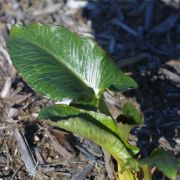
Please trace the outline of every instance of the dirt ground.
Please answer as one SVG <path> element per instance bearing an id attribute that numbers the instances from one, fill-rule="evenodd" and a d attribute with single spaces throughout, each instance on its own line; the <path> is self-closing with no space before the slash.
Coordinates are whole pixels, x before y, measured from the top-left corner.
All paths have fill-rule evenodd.
<path id="1" fill-rule="evenodd" d="M 29 24 L 35 22 L 62 25 L 66 26 L 80 34 L 94 39 L 105 49 L 115 61 L 118 67 L 131 76 L 137 81 L 139 85 L 138 89 L 129 91 L 122 94 L 108 94 L 107 100 L 114 116 L 117 117 L 124 102 L 130 101 L 140 108 L 144 116 L 145 123 L 142 127 L 138 127 L 133 130 L 130 137 L 130 142 L 138 145 L 141 149 L 142 156 L 147 157 L 154 147 L 162 147 L 171 152 L 176 158 L 180 158 L 180 60 L 180 4 L 178 0 L 164 0 L 160 1 L 156 0 L 145 1 L 139 0 L 130 0 L 126 1 L 120 0 L 94 0 L 90 1 L 84 0 L 43 0 L 39 1 L 33 0 L 0 0 L 0 179 L 17 179 L 24 180 L 29 179 L 66 180 L 73 179 L 77 180 L 86 179 L 102 180 L 109 179 L 114 179 L 114 166 L 112 161 L 106 153 L 92 142 L 66 132 L 49 127 L 47 123 L 38 122 L 37 116 L 40 109 L 46 105 L 55 103 L 35 93 L 18 75 L 12 64 L 6 48 L 6 44 L 9 32 L 12 26 L 17 23 L 24 24 Z M 161 174 L 154 171 L 154 179 L 165 179 Z"/>

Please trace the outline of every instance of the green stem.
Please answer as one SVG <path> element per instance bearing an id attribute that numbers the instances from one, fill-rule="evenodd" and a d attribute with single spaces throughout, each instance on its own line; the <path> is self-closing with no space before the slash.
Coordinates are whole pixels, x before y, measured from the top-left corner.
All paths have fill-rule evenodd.
<path id="1" fill-rule="evenodd" d="M 152 180 L 152 177 L 151 172 L 149 166 L 145 165 L 142 165 L 141 167 L 143 171 L 144 175 L 144 180 Z"/>
<path id="2" fill-rule="evenodd" d="M 119 161 L 117 165 L 118 165 L 118 173 L 117 178 L 118 176 L 118 180 L 137 180 L 136 174 L 135 176 L 133 173 L 129 170 L 131 169 L 125 169 L 123 173 L 121 173 L 121 167 Z"/>
<path id="3" fill-rule="evenodd" d="M 130 169 L 125 169 L 123 173 L 121 173 L 121 167 L 120 163 L 122 162 L 117 161 L 118 170 L 117 175 L 118 180 L 137 180 L 137 176 L 132 173 Z M 101 96 L 99 104 L 99 111 L 104 114 L 112 117 L 112 116 L 105 102 L 104 101 L 103 96 Z"/>
<path id="4" fill-rule="evenodd" d="M 99 111 L 104 114 L 108 116 L 112 116 L 105 102 L 104 103 L 104 99 L 102 95 L 100 98 L 99 105 Z"/>

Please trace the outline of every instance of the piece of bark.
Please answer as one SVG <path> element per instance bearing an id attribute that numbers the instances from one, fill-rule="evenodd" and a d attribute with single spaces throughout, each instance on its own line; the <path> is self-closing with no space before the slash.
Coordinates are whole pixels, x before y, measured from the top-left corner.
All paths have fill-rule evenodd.
<path id="1" fill-rule="evenodd" d="M 52 138 L 54 137 L 48 132 L 50 131 L 46 131 L 47 136 L 50 138 L 52 145 L 56 152 L 61 156 L 67 159 L 72 159 L 74 156 L 74 154 L 67 151 L 55 138 L 56 137 Z"/>
<path id="2" fill-rule="evenodd" d="M 94 166 L 93 164 L 90 164 L 86 166 L 85 167 L 82 171 L 77 173 L 77 174 L 74 175 L 73 179 L 76 180 L 84 180 L 91 171 L 93 170 Z"/>

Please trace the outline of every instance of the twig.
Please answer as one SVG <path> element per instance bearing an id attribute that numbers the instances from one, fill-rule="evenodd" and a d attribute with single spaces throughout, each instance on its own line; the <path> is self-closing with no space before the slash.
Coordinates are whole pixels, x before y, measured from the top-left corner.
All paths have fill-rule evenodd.
<path id="1" fill-rule="evenodd" d="M 4 86 L 1 92 L 1 97 L 4 98 L 8 95 L 11 87 L 11 78 L 9 77 L 7 78 L 6 79 L 6 80 L 4 84 Z"/>
<path id="2" fill-rule="evenodd" d="M 7 62 L 9 66 L 9 70 L 10 74 L 8 78 L 7 76 L 5 83 L 4 82 L 4 86 L 1 92 L 1 97 L 4 98 L 8 96 L 11 86 L 11 83 L 15 76 L 16 72 L 14 68 L 11 60 L 9 55 L 7 51 L 4 47 L 0 46 L 0 51 L 3 55 L 7 61 Z"/>
<path id="3" fill-rule="evenodd" d="M 34 176 L 36 172 L 36 165 L 35 160 L 30 150 L 26 140 L 22 133 L 17 129 L 15 129 L 14 132 L 15 137 L 18 145 L 21 156 L 21 158 L 24 162 L 26 168 L 30 176 Z"/>
<path id="4" fill-rule="evenodd" d="M 9 65 L 12 66 L 12 62 L 8 53 L 5 49 L 5 47 L 4 49 L 1 45 L 0 48 L 0 50 L 8 62 Z"/>

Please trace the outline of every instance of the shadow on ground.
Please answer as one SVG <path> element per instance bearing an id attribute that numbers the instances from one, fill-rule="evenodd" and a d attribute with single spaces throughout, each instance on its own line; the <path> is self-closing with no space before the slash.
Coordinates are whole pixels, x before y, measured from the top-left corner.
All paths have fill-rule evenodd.
<path id="1" fill-rule="evenodd" d="M 180 65 L 178 60 L 180 57 L 180 14 L 176 8 L 168 6 L 161 2 L 151 0 L 153 1 L 90 1 L 83 10 L 83 15 L 86 20 L 92 23 L 92 26 L 96 40 L 104 49 L 106 49 L 116 62 L 123 70 L 132 72 L 132 75 L 139 85 L 139 88 L 124 94 L 128 97 L 135 97 L 140 105 L 145 118 L 145 126 L 140 129 L 136 129 L 132 132 L 138 136 L 138 143 L 142 150 L 143 155 L 146 157 L 154 147 L 162 146 L 167 149 L 173 151 L 177 157 L 180 150 L 178 139 L 180 135 L 180 125 L 179 121 L 180 115 L 180 95 L 179 91 L 180 83 Z"/>

